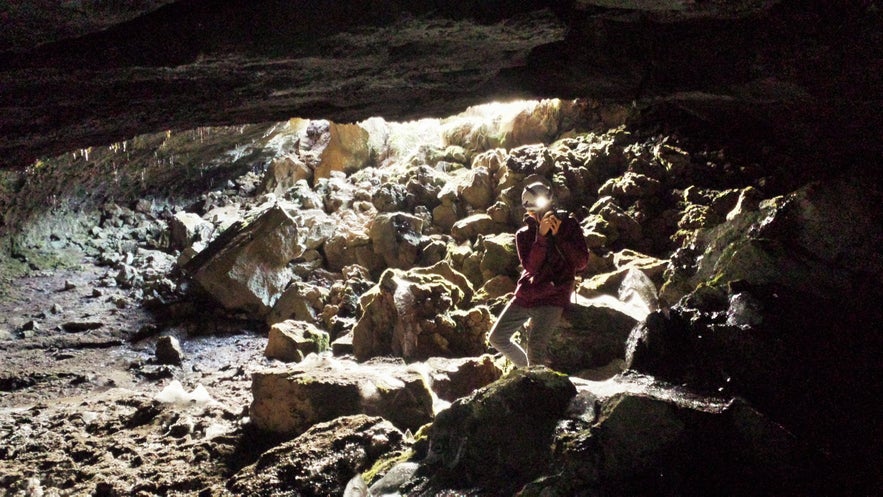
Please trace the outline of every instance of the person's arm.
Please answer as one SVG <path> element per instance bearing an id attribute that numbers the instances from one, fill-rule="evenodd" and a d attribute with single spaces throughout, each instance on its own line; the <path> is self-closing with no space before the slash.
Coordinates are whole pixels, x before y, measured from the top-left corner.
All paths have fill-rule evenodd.
<path id="1" fill-rule="evenodd" d="M 516 237 L 516 246 L 520 262 L 525 271 L 532 276 L 537 274 L 542 266 L 545 260 L 549 242 L 547 237 L 539 234 L 539 231 L 536 220 L 528 221 L 527 229 L 519 231 Z"/>

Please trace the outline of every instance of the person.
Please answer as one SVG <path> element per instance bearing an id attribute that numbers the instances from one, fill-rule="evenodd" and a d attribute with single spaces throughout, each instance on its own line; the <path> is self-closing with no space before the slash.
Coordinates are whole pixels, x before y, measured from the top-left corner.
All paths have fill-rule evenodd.
<path id="1" fill-rule="evenodd" d="M 522 193 L 522 204 L 525 209 L 524 224 L 516 233 L 516 248 L 523 271 L 518 281 L 513 298 L 501 313 L 488 335 L 489 343 L 519 368 L 531 365 L 547 365 L 547 350 L 550 337 L 557 328 L 564 309 L 569 304 L 575 285 L 575 275 L 586 267 L 588 256 L 587 246 L 579 224 L 573 216 L 564 215 L 555 211 L 550 187 L 543 180 L 527 184 Z M 527 352 L 512 340 L 513 335 L 520 329 L 525 331 Z"/>

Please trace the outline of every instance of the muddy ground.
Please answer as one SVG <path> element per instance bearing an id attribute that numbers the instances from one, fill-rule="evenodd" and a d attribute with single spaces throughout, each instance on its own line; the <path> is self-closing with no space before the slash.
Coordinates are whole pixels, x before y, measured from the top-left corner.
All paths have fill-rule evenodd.
<path id="1" fill-rule="evenodd" d="M 4 277 L 0 312 L 0 496 L 27 495 L 223 495 L 225 479 L 275 442 L 250 431 L 247 416 L 251 373 L 270 364 L 262 355 L 267 339 L 257 325 L 195 310 L 191 304 L 173 303 L 147 310 L 129 289 L 116 286 L 113 271 L 84 255 L 80 265 L 69 269 L 29 271 L 17 278 Z M 156 339 L 164 334 L 177 337 L 186 356 L 180 365 L 158 364 L 155 357 Z M 176 380 L 184 387 L 174 397 Z M 201 384 L 210 398 L 201 395 Z"/>

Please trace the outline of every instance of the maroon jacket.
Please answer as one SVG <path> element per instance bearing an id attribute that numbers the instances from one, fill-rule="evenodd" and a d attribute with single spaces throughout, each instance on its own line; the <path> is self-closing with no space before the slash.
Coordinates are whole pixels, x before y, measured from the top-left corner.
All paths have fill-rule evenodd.
<path id="1" fill-rule="evenodd" d="M 525 225 L 516 232 L 516 246 L 523 270 L 515 291 L 515 303 L 523 307 L 532 307 L 546 305 L 565 307 L 569 303 L 574 289 L 576 273 L 585 269 L 588 258 L 588 252 L 582 230 L 575 218 L 568 216 L 562 221 L 557 235 L 540 236 L 538 231 L 539 223 L 533 217 L 528 217 Z"/>

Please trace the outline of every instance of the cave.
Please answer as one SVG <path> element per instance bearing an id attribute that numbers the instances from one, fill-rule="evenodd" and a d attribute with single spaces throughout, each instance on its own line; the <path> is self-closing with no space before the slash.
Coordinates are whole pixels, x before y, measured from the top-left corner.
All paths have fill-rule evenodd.
<path id="1" fill-rule="evenodd" d="M 0 4 L 0 407 L 0 495 L 524 495 L 875 495 L 881 493 L 879 392 L 883 283 L 883 135 L 883 18 L 878 1 L 666 0 L 487 1 L 157 0 L 39 1 Z M 520 270 L 512 236 L 521 223 L 520 188 L 539 175 L 549 182 L 563 212 L 579 222 L 590 253 L 546 366 L 514 368 L 483 339 L 513 293 Z"/>

